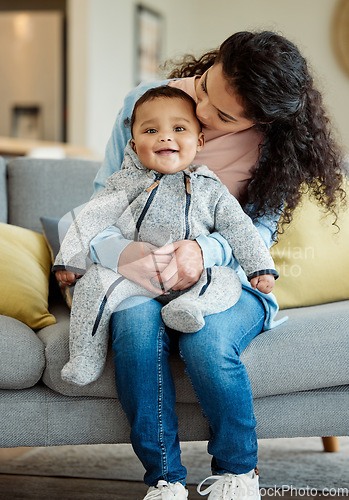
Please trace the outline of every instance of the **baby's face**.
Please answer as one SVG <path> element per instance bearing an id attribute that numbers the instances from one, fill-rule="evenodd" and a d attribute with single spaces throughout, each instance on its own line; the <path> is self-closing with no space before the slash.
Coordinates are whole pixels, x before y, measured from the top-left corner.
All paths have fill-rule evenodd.
<path id="1" fill-rule="evenodd" d="M 201 150 L 204 144 L 204 137 L 200 129 L 200 125 L 189 102 L 179 98 L 164 98 L 160 97 L 153 100 L 145 102 L 137 109 L 135 121 L 133 127 L 133 135 L 132 146 L 143 165 L 149 169 L 166 174 L 174 173 L 186 169 L 192 162 L 197 152 Z"/>

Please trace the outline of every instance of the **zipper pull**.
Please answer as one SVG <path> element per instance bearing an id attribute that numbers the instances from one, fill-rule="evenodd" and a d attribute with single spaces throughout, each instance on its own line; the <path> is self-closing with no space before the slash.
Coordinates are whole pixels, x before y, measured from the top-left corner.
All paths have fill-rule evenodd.
<path id="1" fill-rule="evenodd" d="M 160 181 L 158 180 L 156 180 L 152 185 L 145 189 L 147 192 L 151 192 L 152 191 L 158 186 Z"/>
<path id="2" fill-rule="evenodd" d="M 191 195 L 191 181 L 189 176 L 186 176 L 186 190 L 187 194 Z"/>
<path id="3" fill-rule="evenodd" d="M 163 176 L 163 174 L 159 173 L 157 173 L 155 177 L 155 180 L 153 184 L 144 190 L 147 190 L 145 191 L 150 192 L 154 190 L 159 184 L 160 180 Z"/>

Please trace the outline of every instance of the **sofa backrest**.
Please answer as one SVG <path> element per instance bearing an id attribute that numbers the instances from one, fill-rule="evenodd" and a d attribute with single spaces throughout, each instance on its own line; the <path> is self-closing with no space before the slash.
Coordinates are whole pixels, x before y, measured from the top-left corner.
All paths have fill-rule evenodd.
<path id="1" fill-rule="evenodd" d="M 65 159 L 61 160 L 49 159 L 39 159 L 20 157 L 9 161 L 7 165 L 7 177 L 8 223 L 16 225 L 36 231 L 41 233 L 40 217 L 48 217 L 59 218 L 74 208 L 88 201 L 92 195 L 94 178 L 100 166 L 100 162 L 75 159 Z"/>
<path id="2" fill-rule="evenodd" d="M 6 164 L 4 158 L 0 157 L 0 222 L 5 223 L 7 222 L 7 199 L 6 178 Z"/>

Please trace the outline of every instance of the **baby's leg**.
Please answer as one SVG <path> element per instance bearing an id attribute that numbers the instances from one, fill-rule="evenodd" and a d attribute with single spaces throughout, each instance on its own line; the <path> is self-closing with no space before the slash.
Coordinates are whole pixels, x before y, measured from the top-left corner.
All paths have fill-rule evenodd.
<path id="1" fill-rule="evenodd" d="M 139 285 L 124 278 L 111 270 L 96 264 L 90 267 L 84 276 L 77 281 L 75 287 L 70 319 L 70 336 L 69 340 L 70 360 L 63 368 L 61 372 L 62 379 L 70 383 L 83 386 L 95 381 L 103 372 L 108 348 L 109 330 L 109 320 L 112 313 L 122 301 L 134 295 L 154 296 L 149 292 Z"/>
<path id="2" fill-rule="evenodd" d="M 161 315 L 166 326 L 178 331 L 188 333 L 192 333 L 201 329 L 205 325 L 204 316 L 224 311 L 233 306 L 238 300 L 241 294 L 241 283 L 236 273 L 229 267 L 215 267 L 204 270 L 198 282 L 186 292 L 170 302 L 162 308 Z"/>

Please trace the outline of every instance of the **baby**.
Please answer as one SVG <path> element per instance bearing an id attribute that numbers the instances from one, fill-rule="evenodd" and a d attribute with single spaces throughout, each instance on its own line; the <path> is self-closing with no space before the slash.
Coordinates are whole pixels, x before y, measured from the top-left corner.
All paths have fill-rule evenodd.
<path id="1" fill-rule="evenodd" d="M 108 325 L 110 316 L 123 300 L 135 295 L 156 296 L 143 287 L 98 264 L 88 267 L 89 243 L 99 233 L 111 225 L 117 226 L 126 239 L 152 243 L 159 248 L 171 242 L 187 239 L 193 240 L 201 234 L 208 235 L 216 230 L 230 243 L 234 255 L 245 272 L 253 288 L 265 293 L 272 291 L 277 273 L 272 259 L 260 235 L 237 201 L 208 167 L 191 165 L 196 153 L 204 147 L 204 136 L 195 113 L 195 102 L 184 91 L 167 86 L 149 90 L 136 103 L 131 120 L 132 139 L 127 145 L 121 170 L 111 175 L 107 181 L 105 189 L 88 203 L 73 222 L 63 241 L 53 268 L 58 280 L 73 284 L 76 276 L 83 275 L 76 283 L 72 305 L 70 327 L 70 361 L 63 367 L 62 378 L 70 383 L 85 385 L 97 379 L 103 371 L 108 345 Z M 189 333 L 196 332 L 204 326 L 204 316 L 226 310 L 237 302 L 241 293 L 241 282 L 234 270 L 228 267 L 215 267 L 204 270 L 198 282 L 184 291 L 165 290 L 160 280 L 158 300 L 164 304 L 161 313 L 165 325 L 177 331 Z"/>

